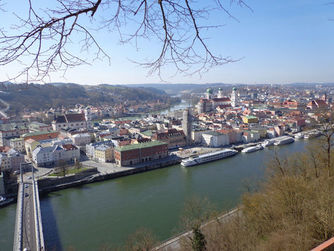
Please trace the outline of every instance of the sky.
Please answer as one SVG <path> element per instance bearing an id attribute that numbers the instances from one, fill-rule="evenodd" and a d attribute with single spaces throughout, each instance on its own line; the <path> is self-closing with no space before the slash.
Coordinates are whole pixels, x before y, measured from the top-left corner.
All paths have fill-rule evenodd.
<path id="1" fill-rule="evenodd" d="M 111 57 L 111 64 L 107 60 L 101 61 L 96 61 L 90 65 L 79 66 L 68 70 L 64 76 L 62 72 L 51 73 L 46 82 L 69 82 L 94 85 L 103 83 L 116 84 L 159 83 L 163 82 L 174 83 L 216 83 L 279 84 L 299 82 L 314 82 L 318 83 L 329 82 L 334 82 L 334 4 L 329 4 L 331 0 L 245 0 L 252 10 L 236 5 L 229 6 L 229 0 L 225 0 L 226 6 L 239 21 L 230 18 L 222 12 L 212 14 L 207 22 L 225 24 L 222 28 L 209 31 L 203 35 L 209 38 L 208 45 L 213 52 L 223 56 L 228 56 L 236 60 L 236 62 L 216 67 L 200 75 L 195 74 L 187 75 L 180 73 L 176 74 L 171 67 L 165 67 L 162 81 L 157 74 L 149 75 L 147 69 L 132 62 L 133 60 L 140 61 L 155 57 L 160 47 L 158 41 L 148 40 L 138 45 L 138 49 L 132 44 L 121 45 L 116 32 L 95 31 L 96 39 Z M 1 26 L 8 29 L 14 20 L 12 13 L 26 13 L 26 7 L 8 4 L 6 15 L 0 15 Z M 5 81 L 22 67 L 16 63 L 11 65 L 0 67 L 0 81 Z M 200 5 L 206 1 L 198 1 Z M 40 0 L 36 0 L 37 4 Z"/>

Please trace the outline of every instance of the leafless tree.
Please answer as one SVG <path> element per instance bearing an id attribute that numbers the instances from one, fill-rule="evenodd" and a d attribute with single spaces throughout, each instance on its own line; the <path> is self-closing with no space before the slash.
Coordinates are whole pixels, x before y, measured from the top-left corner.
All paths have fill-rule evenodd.
<path id="1" fill-rule="evenodd" d="M 121 43 L 132 43 L 136 46 L 145 41 L 160 42 L 160 50 L 154 59 L 143 62 L 133 61 L 148 68 L 149 74 L 156 73 L 161 76 L 163 67 L 173 65 L 176 73 L 183 73 L 187 74 L 202 73 L 213 67 L 236 61 L 235 59 L 218 55 L 210 49 L 205 36 L 207 30 L 221 27 L 223 24 L 210 23 L 210 15 L 219 11 L 234 19 L 223 0 L 216 0 L 204 1 L 207 7 L 203 8 L 203 2 L 187 0 L 56 0 L 47 2 L 49 7 L 43 7 L 34 0 L 27 0 L 27 12 L 25 16 L 17 15 L 18 22 L 12 27 L 0 28 L 0 66 L 20 62 L 23 66 L 14 78 L 21 78 L 26 75 L 27 80 L 44 80 L 50 72 L 61 71 L 65 73 L 67 69 L 82 64 L 89 64 L 98 59 L 110 61 L 110 57 L 96 37 L 97 32 L 109 32 L 118 33 Z M 235 3 L 243 7 L 250 7 L 242 0 L 229 0 L 230 4 Z M 7 0 L 0 0 L 2 10 L 6 10 Z"/>
<path id="2" fill-rule="evenodd" d="M 332 169 L 331 159 L 332 147 L 333 143 L 334 127 L 334 114 L 328 111 L 322 111 L 320 118 L 321 125 L 320 128 L 321 135 L 324 142 L 323 143 L 323 147 L 325 150 L 327 155 L 327 159 L 326 160 L 327 164 L 328 176 L 332 175 L 331 167 Z"/>

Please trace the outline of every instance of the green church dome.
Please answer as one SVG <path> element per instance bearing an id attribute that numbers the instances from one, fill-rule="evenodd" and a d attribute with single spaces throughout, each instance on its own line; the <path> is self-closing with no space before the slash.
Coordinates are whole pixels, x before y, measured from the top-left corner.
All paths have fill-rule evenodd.
<path id="1" fill-rule="evenodd" d="M 206 91 L 207 93 L 212 94 L 213 92 L 214 91 L 210 88 L 209 87 Z"/>

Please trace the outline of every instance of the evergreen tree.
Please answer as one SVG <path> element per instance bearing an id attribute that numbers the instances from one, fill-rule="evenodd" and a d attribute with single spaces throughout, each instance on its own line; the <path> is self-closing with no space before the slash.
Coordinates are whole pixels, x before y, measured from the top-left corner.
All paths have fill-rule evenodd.
<path id="1" fill-rule="evenodd" d="M 199 227 L 194 227 L 196 228 L 193 228 L 192 248 L 195 251 L 202 251 L 206 250 L 206 242 L 204 234 L 201 231 Z"/>

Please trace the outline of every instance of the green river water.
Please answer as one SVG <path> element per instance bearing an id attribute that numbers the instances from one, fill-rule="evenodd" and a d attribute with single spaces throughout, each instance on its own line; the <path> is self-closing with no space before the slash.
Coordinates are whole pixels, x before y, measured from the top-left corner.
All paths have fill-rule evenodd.
<path id="1" fill-rule="evenodd" d="M 115 247 L 124 243 L 130 234 L 143 227 L 152 231 L 158 239 L 163 240 L 178 232 L 178 224 L 185 200 L 193 196 L 208 198 L 220 210 L 229 210 L 238 204 L 247 184 L 254 184 L 263 178 L 265 170 L 265 164 L 272 158 L 275 148 L 280 155 L 287 155 L 294 152 L 303 151 L 307 141 L 301 140 L 289 145 L 275 147 L 248 154 L 239 154 L 230 158 L 193 167 L 183 168 L 179 165 L 148 172 L 64 190 L 51 193 L 41 198 L 41 206 L 45 241 L 49 250 L 65 250 L 69 247 L 73 247 L 77 250 L 98 250 L 101 246 Z M 0 209 L 0 250 L 12 250 L 14 232 L 16 203 Z"/>

